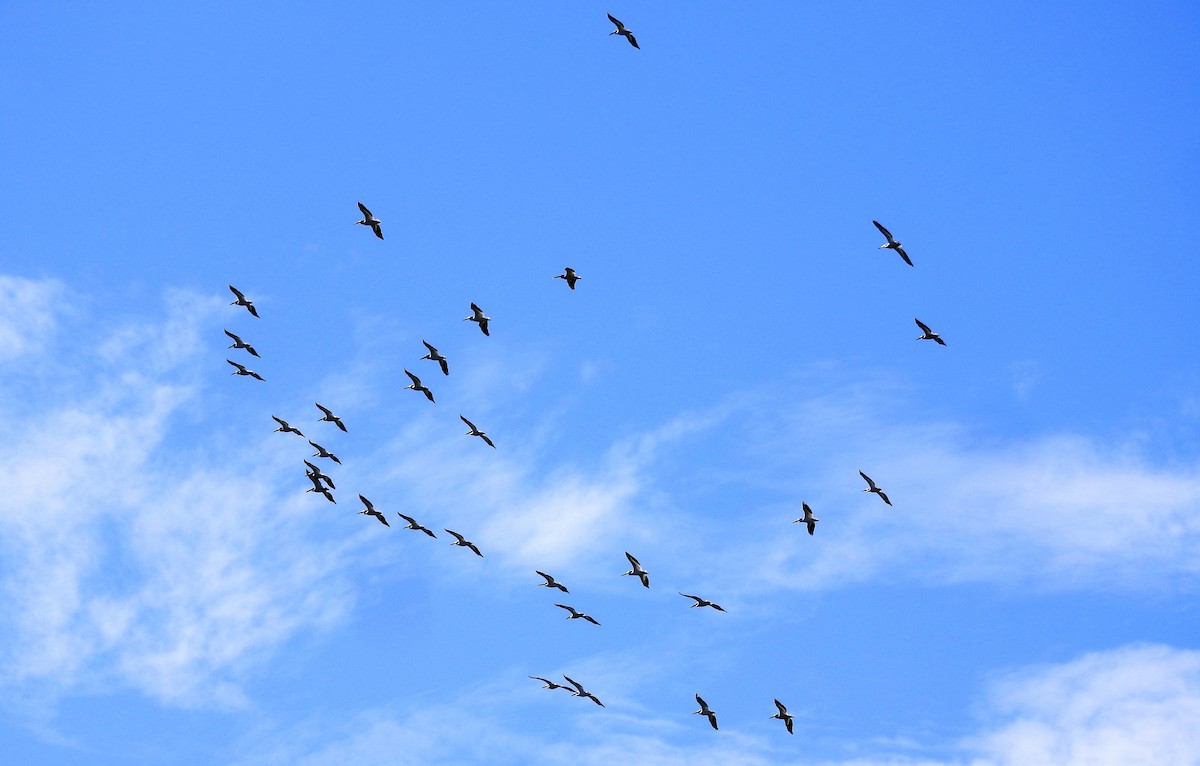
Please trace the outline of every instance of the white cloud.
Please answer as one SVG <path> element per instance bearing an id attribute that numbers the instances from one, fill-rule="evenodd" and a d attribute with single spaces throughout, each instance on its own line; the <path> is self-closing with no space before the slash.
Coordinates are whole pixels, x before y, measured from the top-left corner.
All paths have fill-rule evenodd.
<path id="1" fill-rule="evenodd" d="M 0 362 L 5 362 L 40 351 L 53 335 L 57 325 L 57 314 L 64 310 L 61 305 L 65 292 L 61 284 L 53 280 L 32 280 L 0 274 Z"/>

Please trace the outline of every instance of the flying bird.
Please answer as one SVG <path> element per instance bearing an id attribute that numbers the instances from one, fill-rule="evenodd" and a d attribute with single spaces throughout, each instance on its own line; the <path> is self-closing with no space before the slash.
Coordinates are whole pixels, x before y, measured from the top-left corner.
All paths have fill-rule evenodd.
<path id="1" fill-rule="evenodd" d="M 420 359 L 428 359 L 436 362 L 439 364 L 444 375 L 448 375 L 448 364 L 446 358 L 438 352 L 437 348 L 422 339 L 422 342 L 429 352 Z"/>
<path id="2" fill-rule="evenodd" d="M 491 447 L 495 448 L 494 444 L 488 436 L 482 431 L 478 430 L 476 426 L 460 414 L 460 419 L 471 429 L 466 435 L 479 437 Z"/>
<path id="3" fill-rule="evenodd" d="M 586 691 L 580 684 L 564 674 L 563 678 L 576 688 L 572 692 L 572 696 L 589 698 L 599 706 L 604 707 L 602 702 L 592 694 Z"/>
<path id="4" fill-rule="evenodd" d="M 703 698 L 702 698 L 696 693 L 695 698 L 700 706 L 701 706 L 699 710 L 693 712 L 693 714 L 698 714 L 706 716 L 713 729 L 717 731 L 718 727 L 715 711 L 710 708 Z"/>
<path id="5" fill-rule="evenodd" d="M 304 462 L 307 467 L 306 473 L 310 478 L 314 478 L 325 482 L 331 490 L 336 488 L 331 478 L 322 472 L 320 468 L 305 459 Z"/>
<path id="6" fill-rule="evenodd" d="M 570 613 L 566 619 L 570 620 L 577 619 L 583 619 L 600 627 L 600 623 L 590 616 L 575 609 L 573 607 L 561 604 L 555 604 L 555 606 L 566 610 Z"/>
<path id="7" fill-rule="evenodd" d="M 490 336 L 488 325 L 490 318 L 484 315 L 482 309 L 472 302 L 470 305 L 472 312 L 472 316 L 467 317 L 462 321 L 475 321 L 485 336 Z"/>
<path id="8" fill-rule="evenodd" d="M 422 392 L 430 402 L 434 402 L 435 400 L 431 391 L 421 383 L 421 380 L 415 375 L 406 369 L 404 371 L 411 380 L 412 382 L 410 385 L 405 387 L 406 390 L 410 389 L 415 391 Z"/>
<path id="9" fill-rule="evenodd" d="M 367 207 L 358 201 L 358 206 L 364 217 L 362 220 L 355 222 L 357 224 L 369 226 L 377 237 L 382 240 L 384 239 L 381 229 L 381 221 L 375 218 Z"/>
<path id="10" fill-rule="evenodd" d="M 793 523 L 798 523 L 802 522 L 806 524 L 809 534 L 814 536 L 816 524 L 819 520 L 818 518 L 814 516 L 811 509 L 807 504 L 802 502 L 803 516 L 804 517 L 796 519 Z"/>
<path id="11" fill-rule="evenodd" d="M 565 274 L 557 275 L 553 278 L 563 279 L 566 281 L 570 289 L 574 290 L 577 281 L 582 278 L 576 274 L 575 270 L 570 267 L 566 267 L 564 273 Z"/>
<path id="12" fill-rule="evenodd" d="M 366 509 L 359 511 L 360 514 L 373 516 L 378 519 L 379 522 L 390 528 L 390 524 L 387 520 L 383 513 L 375 509 L 372 503 L 366 498 L 359 493 L 359 497 Z"/>
<path id="13" fill-rule="evenodd" d="M 450 545 L 455 546 L 468 547 L 478 556 L 482 557 L 483 555 L 476 546 L 472 542 L 467 540 L 460 534 L 448 529 L 444 530 L 452 535 L 457 539 Z"/>
<path id="14" fill-rule="evenodd" d="M 311 474 L 306 474 L 314 486 L 306 491 L 316 493 L 323 494 L 327 500 L 336 504 L 336 501 L 329 490 L 319 478 Z"/>
<path id="15" fill-rule="evenodd" d="M 316 402 L 315 406 L 319 408 L 325 415 L 317 422 L 322 422 L 322 421 L 335 423 L 339 429 L 346 433 L 347 429 L 339 418 L 332 413 L 332 411 Z"/>
<path id="16" fill-rule="evenodd" d="M 298 429 L 292 426 L 286 421 L 273 415 L 271 417 L 281 426 L 272 432 L 294 433 L 302 437 L 304 436 Z"/>
<path id="17" fill-rule="evenodd" d="M 246 368 L 245 366 L 227 359 L 228 363 L 236 368 L 236 370 L 230 374 L 245 376 L 251 376 L 258 380 L 263 381 L 264 379 L 257 373 Z"/>
<path id="18" fill-rule="evenodd" d="M 552 576 L 539 570 L 535 570 L 535 572 L 546 580 L 546 582 L 537 584 L 538 587 L 545 587 L 556 588 L 565 593 L 569 593 L 568 589 L 560 583 L 555 580 Z"/>
<path id="19" fill-rule="evenodd" d="M 558 684 L 546 678 L 530 676 L 531 679 L 537 680 L 543 682 L 542 688 L 551 690 L 556 689 L 565 689 L 570 691 L 570 687 Z"/>
<path id="20" fill-rule="evenodd" d="M 607 15 L 610 21 L 618 28 L 609 34 L 624 36 L 632 46 L 640 50 L 638 43 L 632 32 L 628 29 L 618 20 L 610 14 Z"/>
<path id="21" fill-rule="evenodd" d="M 230 348 L 245 349 L 252 355 L 256 357 L 260 357 L 257 351 L 249 344 L 244 341 L 238 336 L 227 330 L 224 330 L 225 334 L 235 342 L 227 347 Z"/>
<path id="22" fill-rule="evenodd" d="M 229 305 L 236 305 L 245 307 L 251 314 L 257 318 L 259 315 L 252 302 L 246 298 L 239 290 L 231 285 L 228 285 L 229 289 L 233 292 L 237 299 Z"/>
<path id="23" fill-rule="evenodd" d="M 632 569 L 622 574 L 622 576 L 635 576 L 639 578 L 644 587 L 649 588 L 648 572 L 642 568 L 637 559 L 629 553 L 625 551 L 625 555 L 633 567 Z"/>
<path id="24" fill-rule="evenodd" d="M 914 318 L 914 320 L 923 333 L 923 334 L 916 339 L 921 340 L 933 340 L 940 345 L 945 346 L 946 344 L 939 334 L 932 332 L 930 328 L 918 319 Z"/>
<path id="25" fill-rule="evenodd" d="M 778 699 L 774 699 L 774 703 L 779 711 L 769 718 L 783 720 L 789 734 L 793 734 L 793 716 L 789 714 L 786 708 Z"/>
<path id="26" fill-rule="evenodd" d="M 882 249 L 892 249 L 896 251 L 908 265 L 913 266 L 911 259 L 907 255 L 900 242 L 895 239 L 888 230 L 877 221 L 872 222 L 877 228 L 886 238 L 887 242 L 879 247 Z"/>
<path id="27" fill-rule="evenodd" d="M 341 463 L 340 459 L 334 454 L 326 450 L 325 448 L 318 444 L 309 440 L 309 444 L 319 451 L 313 455 L 314 457 L 327 458 L 332 460 L 340 465 Z"/>
<path id="28" fill-rule="evenodd" d="M 422 532 L 435 539 L 436 535 L 429 529 L 416 522 L 413 518 L 397 512 L 398 516 L 406 521 L 408 525 L 404 528 Z"/>
<path id="29" fill-rule="evenodd" d="M 867 482 L 869 486 L 861 491 L 877 494 L 887 505 L 891 506 L 892 504 L 887 496 L 882 489 L 877 486 L 873 480 L 860 470 L 859 472 L 863 479 Z"/>
<path id="30" fill-rule="evenodd" d="M 700 597 L 688 594 L 680 593 L 680 595 L 695 600 L 694 604 L 690 605 L 690 608 L 705 607 L 710 607 L 722 612 L 726 612 L 720 605 Z"/>

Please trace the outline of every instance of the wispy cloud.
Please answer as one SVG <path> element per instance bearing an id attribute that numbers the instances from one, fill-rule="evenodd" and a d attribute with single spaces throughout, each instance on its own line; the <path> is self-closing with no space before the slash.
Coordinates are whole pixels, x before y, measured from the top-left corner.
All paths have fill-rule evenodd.
<path id="1" fill-rule="evenodd" d="M 33 280 L 0 274 L 0 363 L 38 352 L 52 336 L 57 326 L 57 318 L 63 309 L 59 304 L 65 293 L 64 285 L 54 280 Z"/>

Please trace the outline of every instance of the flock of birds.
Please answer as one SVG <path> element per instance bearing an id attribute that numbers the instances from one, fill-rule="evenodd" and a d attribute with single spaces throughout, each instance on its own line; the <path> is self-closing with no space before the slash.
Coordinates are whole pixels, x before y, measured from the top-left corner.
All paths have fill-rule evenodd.
<path id="1" fill-rule="evenodd" d="M 317 465 L 305 458 L 306 476 L 312 485 L 305 492 L 321 495 L 336 505 L 334 480 Z M 538 676 L 530 676 L 548 690 L 564 689 L 576 697 L 586 698 L 604 708 L 602 701 L 577 681 L 565 675 L 566 685 Z M 342 464 L 337 456 L 306 436 L 287 421 L 273 414 L 272 418 L 278 425 L 274 432 L 293 434 L 307 441 L 316 451 L 311 457 Z M 893 250 L 911 267 L 913 262 L 899 241 L 878 220 L 872 222 L 886 240 L 879 248 Z M 637 578 L 645 589 L 650 587 L 649 573 L 634 556 L 626 550 L 625 555 L 631 568 L 621 575 Z M 355 223 L 370 228 L 377 238 L 383 240 L 382 223 L 362 202 L 357 203 L 363 218 Z M 444 376 L 450 374 L 448 361 L 435 346 L 422 339 L 427 353 L 419 359 L 436 362 Z M 490 336 L 489 326 L 490 318 L 472 301 L 471 314 L 462 320 L 474 322 L 485 336 Z M 372 517 L 386 527 L 392 527 L 387 517 L 363 494 L 357 496 L 365 508 L 358 513 Z M 430 403 L 437 403 L 433 393 L 416 374 L 404 369 L 411 382 L 405 389 L 423 394 Z M 700 708 L 692 713 L 704 716 L 714 730 L 718 729 L 716 711 L 697 693 L 695 699 Z M 323 415 L 316 421 L 331 423 L 343 432 L 349 431 L 343 421 L 329 408 L 319 403 L 313 403 Z M 777 712 L 769 718 L 781 720 L 789 734 L 793 733 L 793 716 L 779 699 L 773 699 Z M 568 604 L 555 603 L 556 607 L 567 611 L 567 620 L 582 620 L 597 626 L 602 625 L 593 617 Z M 793 522 L 805 524 L 809 535 L 814 535 L 818 520 L 807 502 L 802 502 L 802 516 Z M 228 330 L 224 333 L 232 340 L 229 349 L 243 350 L 255 358 L 262 358 L 254 346 Z M 462 534 L 447 528 L 442 529 L 455 539 L 449 545 L 467 548 L 478 556 L 484 557 L 479 548 Z M 252 301 L 232 285 L 228 287 L 236 298 L 230 305 L 243 307 L 257 319 L 259 314 Z M 693 601 L 689 608 L 708 608 L 725 613 L 721 605 L 700 596 L 679 592 L 680 596 Z M 868 486 L 861 491 L 877 495 L 888 506 L 893 505 L 887 495 L 870 476 L 860 470 L 859 474 Z M 609 13 L 608 18 L 617 28 L 609 34 L 623 36 L 635 49 L 640 47 L 632 31 Z M 460 413 L 459 417 L 468 428 L 465 435 L 479 438 L 490 447 L 495 448 L 492 438 Z M 436 533 L 410 516 L 397 512 L 397 516 L 405 522 L 404 528 L 436 538 Z M 536 585 L 569 593 L 568 588 L 546 572 L 534 570 L 544 581 Z M 919 319 L 914 319 L 922 333 L 917 340 L 932 340 L 945 347 L 944 340 Z M 264 380 L 258 373 L 235 361 L 225 360 L 236 369 L 230 374 Z M 563 279 L 573 292 L 581 277 L 569 266 L 555 279 Z"/>

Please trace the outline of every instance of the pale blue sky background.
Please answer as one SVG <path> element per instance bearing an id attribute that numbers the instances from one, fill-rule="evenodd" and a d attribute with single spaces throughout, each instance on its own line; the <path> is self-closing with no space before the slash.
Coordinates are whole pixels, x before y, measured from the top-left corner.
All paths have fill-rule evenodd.
<path id="1" fill-rule="evenodd" d="M 954 4 L 630 2 L 624 5 L 409 3 L 6 4 L 0 8 L 0 435 L 9 497 L 0 509 L 0 743 L 14 764 L 784 763 L 825 764 L 1200 764 L 1200 377 L 1194 234 L 1200 154 L 1200 11 L 1191 3 Z M 338 454 L 336 506 L 303 491 L 306 442 L 271 430 L 275 413 Z M 607 706 L 540 689 L 527 675 L 576 677 Z M 891 228 L 916 265 L 882 249 L 872 218 Z M 384 242 L 354 224 L 360 199 L 383 221 Z M 360 491 L 392 517 L 391 530 L 355 513 Z M 628 549 L 652 572 L 650 590 L 622 576 Z M 492 317 L 491 338 L 461 320 L 474 300 Z M 791 523 L 805 500 L 822 520 L 813 538 Z M 609 35 L 608 11 L 637 33 L 641 51 Z M 449 378 L 420 358 L 425 338 L 449 357 Z M 769 718 L 776 696 L 797 716 L 794 737 Z M 228 282 L 256 301 L 261 320 L 229 305 Z M 893 509 L 861 492 L 860 468 L 890 493 Z M 916 342 L 915 315 L 945 336 L 947 348 Z M 491 435 L 497 450 L 462 436 L 461 412 Z M 399 510 L 440 531 L 436 541 L 400 528 Z M 486 556 L 448 547 L 443 526 L 464 532 Z M 718 711 L 720 732 L 692 712 L 697 691 Z M 422 376 L 438 403 L 405 390 L 404 367 Z M 574 604 L 604 625 L 566 622 L 554 602 Z M 225 328 L 255 344 L 262 360 L 226 348 Z M 536 588 L 535 568 L 555 573 L 571 596 Z M 692 610 L 676 591 L 703 594 L 729 611 Z M 316 400 L 343 416 L 348 434 L 317 421 Z M 231 377 L 225 357 L 250 364 L 267 382 Z M 551 277 L 570 264 L 584 277 L 575 293 Z"/>

